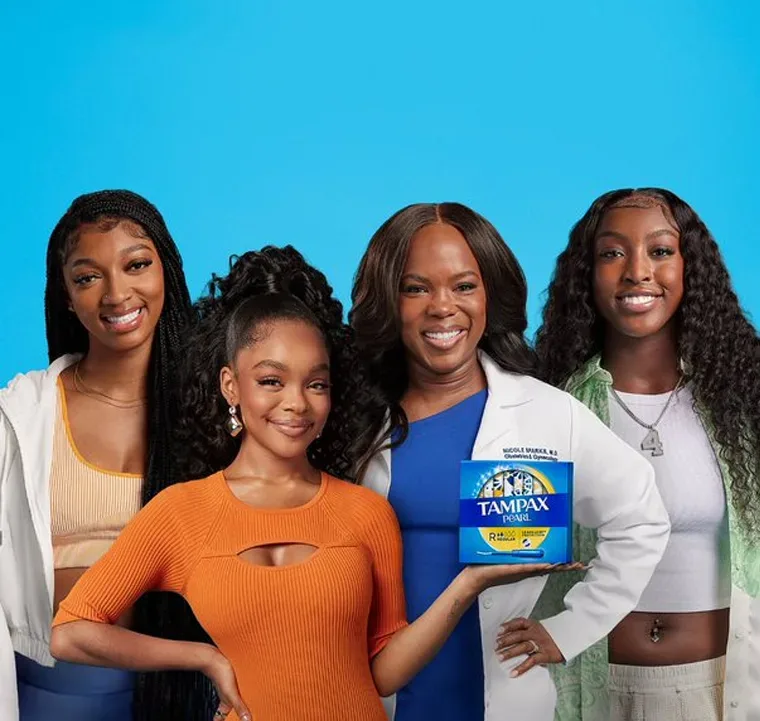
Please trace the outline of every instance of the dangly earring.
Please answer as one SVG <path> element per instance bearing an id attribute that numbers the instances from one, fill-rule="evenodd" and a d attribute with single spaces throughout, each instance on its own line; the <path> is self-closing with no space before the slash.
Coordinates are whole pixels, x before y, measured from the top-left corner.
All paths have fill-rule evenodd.
<path id="1" fill-rule="evenodd" d="M 225 427 L 227 431 L 233 438 L 239 435 L 243 429 L 243 425 L 237 415 L 237 411 L 235 405 L 229 405 L 229 417 L 225 423 Z"/>

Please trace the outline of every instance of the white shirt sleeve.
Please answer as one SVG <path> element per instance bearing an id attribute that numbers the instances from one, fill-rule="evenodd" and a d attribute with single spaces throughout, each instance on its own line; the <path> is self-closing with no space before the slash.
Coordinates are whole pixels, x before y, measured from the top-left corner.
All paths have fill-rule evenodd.
<path id="1" fill-rule="evenodd" d="M 597 555 L 583 581 L 575 585 L 565 596 L 565 611 L 542 622 L 568 662 L 580 653 L 606 636 L 636 605 L 665 549 L 670 533 L 669 519 L 655 483 L 654 470 L 644 458 L 613 433 L 587 408 L 575 399 L 571 399 L 572 438 L 571 448 L 575 471 L 574 519 L 579 525 L 597 529 Z"/>
<path id="2" fill-rule="evenodd" d="M 14 652 L 7 622 L 2 605 L 0 605 L 0 719 L 11 721 L 19 721 L 16 675 Z M 4 415 L 0 411 L 0 554 L 3 554 L 3 535 L 6 530 L 5 515 L 5 507 L 3 495 L 7 472 L 15 453 L 10 442 L 9 429 Z"/>

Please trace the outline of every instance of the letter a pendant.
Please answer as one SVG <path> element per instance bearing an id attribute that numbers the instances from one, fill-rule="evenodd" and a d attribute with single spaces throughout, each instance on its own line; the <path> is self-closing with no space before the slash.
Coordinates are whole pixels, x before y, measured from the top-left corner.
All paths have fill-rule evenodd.
<path id="1" fill-rule="evenodd" d="M 645 451 L 650 451 L 652 456 L 662 456 L 664 453 L 663 446 L 660 440 L 659 434 L 655 428 L 650 428 L 647 434 L 641 444 L 641 449 Z"/>

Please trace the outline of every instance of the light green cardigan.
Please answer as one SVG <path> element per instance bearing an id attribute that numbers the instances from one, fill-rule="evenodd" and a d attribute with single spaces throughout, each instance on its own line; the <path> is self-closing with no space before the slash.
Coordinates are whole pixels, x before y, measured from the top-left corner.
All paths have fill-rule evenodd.
<path id="1" fill-rule="evenodd" d="M 567 664 L 557 664 L 550 666 L 558 694 L 555 721 L 607 721 L 609 717 L 607 692 L 608 670 L 607 643 L 605 638 Z M 731 484 L 729 470 L 722 458 L 707 414 L 700 412 L 700 416 L 716 455 L 723 478 L 727 501 L 730 540 L 732 585 L 741 589 L 752 597 L 760 596 L 760 545 L 751 542 L 749 535 L 737 521 L 736 507 L 730 492 Z M 596 356 L 570 378 L 564 389 L 593 411 L 605 424 L 609 426 L 609 389 L 612 384 L 612 376 L 601 366 L 600 357 Z M 533 613 L 533 618 L 542 619 L 558 614 L 564 607 L 563 600 L 565 595 L 580 578 L 580 574 L 561 574 L 550 577 Z M 574 559 L 590 562 L 596 555 L 596 534 L 594 530 L 575 525 L 574 530 Z"/>

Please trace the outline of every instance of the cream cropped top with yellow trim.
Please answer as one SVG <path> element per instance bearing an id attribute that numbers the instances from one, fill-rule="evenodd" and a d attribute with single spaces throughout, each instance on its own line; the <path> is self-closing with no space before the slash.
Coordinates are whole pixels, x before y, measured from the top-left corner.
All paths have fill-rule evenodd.
<path id="1" fill-rule="evenodd" d="M 50 484 L 54 569 L 88 567 L 94 564 L 108 549 L 125 526 L 140 509 L 143 478 L 138 475 L 102 470 L 87 462 L 78 451 L 71 435 L 64 389 L 59 379 Z"/>

